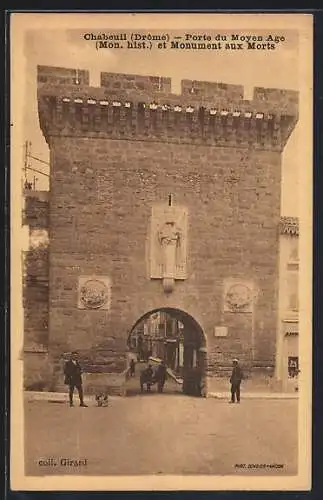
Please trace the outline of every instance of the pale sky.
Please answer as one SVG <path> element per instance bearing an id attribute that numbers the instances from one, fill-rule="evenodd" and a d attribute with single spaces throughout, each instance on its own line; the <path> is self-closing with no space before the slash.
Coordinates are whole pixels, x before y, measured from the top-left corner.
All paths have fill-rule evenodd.
<path id="1" fill-rule="evenodd" d="M 172 77 L 173 92 L 178 93 L 181 79 L 186 79 L 210 81 L 243 85 L 245 89 L 245 99 L 250 99 L 254 86 L 299 90 L 299 73 L 297 33 L 291 30 L 279 31 L 287 40 L 273 51 L 216 51 L 206 50 L 200 51 L 154 50 L 150 51 L 136 50 L 114 50 L 104 49 L 97 51 L 93 42 L 84 41 L 83 34 L 92 31 L 88 29 L 58 30 L 31 30 L 26 32 L 24 51 L 26 70 L 24 122 L 24 139 L 32 142 L 32 154 L 48 162 L 49 156 L 48 149 L 40 130 L 38 121 L 36 91 L 36 68 L 38 64 L 90 70 L 90 84 L 98 87 L 100 71 L 141 74 Z M 300 134 L 297 126 L 290 139 L 283 155 L 282 181 L 282 214 L 297 216 L 298 212 L 298 148 Z M 48 184 L 45 177 L 30 172 L 28 180 L 32 180 L 34 174 L 38 178 L 37 189 L 48 189 Z M 96 33 L 126 32 L 104 25 L 93 30 Z M 212 35 L 229 32 L 216 29 L 199 30 Z M 30 166 L 47 172 L 46 167 L 33 160 Z M 268 32 L 254 30 L 251 33 L 267 34 Z M 171 34 L 182 34 L 171 29 Z M 158 31 L 150 30 L 153 34 Z M 233 29 L 229 33 L 238 31 Z"/>

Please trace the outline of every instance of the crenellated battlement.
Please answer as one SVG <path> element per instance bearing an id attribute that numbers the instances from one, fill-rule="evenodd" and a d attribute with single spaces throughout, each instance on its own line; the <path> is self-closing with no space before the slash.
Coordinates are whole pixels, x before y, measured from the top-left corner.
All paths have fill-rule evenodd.
<path id="1" fill-rule="evenodd" d="M 123 91 L 144 92 L 152 93 L 156 92 L 171 93 L 171 78 L 166 77 L 138 75 L 130 74 L 111 73 L 101 72 L 100 86 L 113 92 Z"/>
<path id="2" fill-rule="evenodd" d="M 38 87 L 44 84 L 57 85 L 89 85 L 89 80 L 90 74 L 88 70 L 83 70 L 66 68 L 46 66 L 37 66 L 37 79 Z"/>
<path id="3" fill-rule="evenodd" d="M 282 150 L 298 119 L 298 92 L 288 90 L 255 88 L 253 100 L 248 101 L 243 99 L 243 86 L 220 83 L 186 80 L 181 81 L 181 94 L 171 93 L 171 79 L 163 77 L 121 74 L 117 73 L 101 73 L 101 87 L 89 87 L 89 71 L 38 66 L 38 94 L 40 125 L 48 143 L 51 136 L 66 135 L 143 140 L 246 147 L 251 144 L 256 148 Z"/>

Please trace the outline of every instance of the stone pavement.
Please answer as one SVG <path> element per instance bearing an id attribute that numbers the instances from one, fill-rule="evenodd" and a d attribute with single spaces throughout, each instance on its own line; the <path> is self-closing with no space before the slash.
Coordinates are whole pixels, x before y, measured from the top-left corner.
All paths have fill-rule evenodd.
<path id="1" fill-rule="evenodd" d="M 294 399 L 298 399 L 298 393 L 290 393 L 268 392 L 262 392 L 241 392 L 241 399 Z M 229 399 L 230 395 L 229 392 L 209 392 L 207 396 L 208 398 L 225 399 Z"/>
<path id="2" fill-rule="evenodd" d="M 292 381 L 284 387 L 274 378 L 266 377 L 258 375 L 253 375 L 255 376 L 243 380 L 241 386 L 241 393 L 244 398 L 256 397 L 267 398 L 298 398 L 297 381 Z M 208 392 L 212 395 L 217 395 L 219 396 L 230 393 L 230 387 L 229 378 L 219 377 L 208 377 L 207 387 L 208 385 Z"/>
<path id="3" fill-rule="evenodd" d="M 148 393 L 127 398 L 117 397 L 111 398 L 108 408 L 98 408 L 90 398 L 88 408 L 69 407 L 64 395 L 59 396 L 62 404 L 53 402 L 30 400 L 26 394 L 25 411 L 25 454 L 27 475 L 111 475 L 162 474 L 269 475 L 294 475 L 297 471 L 297 400 L 279 400 L 245 399 L 238 405 L 231 405 L 223 400 L 196 398 L 180 395 Z M 80 466 L 68 465 L 68 460 L 84 460 Z M 241 464 L 251 464 L 252 468 L 241 468 Z M 252 465 L 266 467 L 265 471 Z"/>
<path id="4" fill-rule="evenodd" d="M 279 390 L 279 386 L 268 382 L 268 379 L 262 379 L 258 377 L 244 380 L 241 387 L 241 399 L 297 399 L 299 394 L 292 386 L 290 392 L 283 392 Z M 228 400 L 230 397 L 230 386 L 229 382 L 226 378 L 208 377 L 208 392 L 207 397 L 212 398 Z M 33 392 L 35 391 L 25 392 L 25 397 L 29 400 L 36 400 L 63 401 L 68 400 L 67 388 L 64 386 L 65 392 Z M 139 379 L 139 370 L 137 370 L 135 377 L 127 379 L 126 387 L 128 396 L 132 396 L 140 394 Z M 165 385 L 164 393 L 182 395 L 182 386 L 176 383 L 172 380 L 168 379 Z M 94 401 L 92 396 L 85 396 L 85 402 Z M 152 392 L 156 393 L 156 386 L 152 386 Z M 113 396 L 108 397 L 113 398 Z"/>
<path id="5" fill-rule="evenodd" d="M 255 398 L 266 399 L 298 399 L 298 393 L 295 389 L 297 386 L 297 382 L 292 381 L 287 390 L 282 391 L 282 386 L 276 381 L 274 377 L 264 376 L 257 373 L 252 376 L 243 380 L 241 387 L 241 396 L 245 399 Z M 208 397 L 220 399 L 228 399 L 230 396 L 230 388 L 229 377 L 223 377 L 209 376 L 207 379 Z M 135 377 L 129 379 L 126 384 L 128 395 L 139 394 L 139 374 L 147 365 L 144 363 L 137 364 Z M 165 387 L 165 393 L 173 393 L 182 394 L 182 386 L 168 377 Z"/>
<path id="6" fill-rule="evenodd" d="M 290 392 L 283 392 L 279 389 L 279 385 L 273 379 L 257 377 L 249 378 L 243 381 L 241 387 L 241 399 L 298 399 L 298 393 L 295 389 L 295 385 L 290 387 Z M 208 392 L 207 397 L 226 400 L 230 399 L 230 384 L 227 378 L 221 377 L 209 377 L 207 382 Z M 68 401 L 67 387 L 63 385 L 65 392 L 25 392 L 25 399 L 30 400 Z M 127 395 L 132 396 L 140 394 L 139 374 L 147 365 L 142 363 L 137 366 L 135 376 L 128 379 L 126 385 Z M 168 378 L 165 385 L 164 392 L 167 394 L 182 395 L 182 386 L 173 380 Z M 85 396 L 85 401 L 89 403 L 95 402 L 93 396 Z M 152 393 L 156 393 L 156 384 L 152 388 Z M 110 399 L 114 397 L 109 395 Z"/>
<path id="7" fill-rule="evenodd" d="M 297 399 L 299 394 L 297 390 L 295 390 L 298 384 L 290 384 L 288 391 L 282 391 L 281 386 L 273 379 L 257 376 L 243 380 L 241 386 L 241 399 Z M 208 397 L 212 397 L 220 399 L 228 399 L 230 396 L 230 384 L 228 379 L 217 377 L 208 377 Z"/>
<path id="8" fill-rule="evenodd" d="M 45 392 L 29 391 L 25 391 L 25 401 L 37 401 L 68 402 L 68 393 L 56 392 Z M 298 399 L 298 393 L 259 392 L 241 392 L 241 399 L 280 399 Z M 206 398 L 212 398 L 224 400 L 228 400 L 230 397 L 230 392 L 209 392 Z M 85 395 L 84 400 L 87 404 L 95 404 L 93 396 Z M 118 398 L 118 396 L 109 396 L 109 399 L 113 399 Z M 74 397 L 77 401 L 77 392 Z"/>

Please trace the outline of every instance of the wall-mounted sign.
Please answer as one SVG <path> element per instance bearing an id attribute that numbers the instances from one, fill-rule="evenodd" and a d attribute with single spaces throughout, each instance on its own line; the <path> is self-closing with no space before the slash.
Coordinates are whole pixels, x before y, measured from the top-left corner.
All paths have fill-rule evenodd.
<path id="1" fill-rule="evenodd" d="M 214 329 L 214 336 L 217 337 L 226 337 L 228 334 L 228 327 L 224 326 L 216 326 Z"/>
<path id="2" fill-rule="evenodd" d="M 111 296 L 111 286 L 110 279 L 105 276 L 80 276 L 78 286 L 78 309 L 90 309 L 95 310 L 100 309 L 107 310 L 110 308 Z"/>
<path id="3" fill-rule="evenodd" d="M 288 375 L 290 378 L 297 377 L 297 376 L 299 373 L 299 358 L 296 356 L 289 356 L 288 359 Z"/>

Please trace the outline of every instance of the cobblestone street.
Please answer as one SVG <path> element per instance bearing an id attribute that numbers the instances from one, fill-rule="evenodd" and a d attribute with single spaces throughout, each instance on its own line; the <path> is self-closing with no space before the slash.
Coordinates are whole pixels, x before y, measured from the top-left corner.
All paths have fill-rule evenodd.
<path id="1" fill-rule="evenodd" d="M 178 395 L 152 393 L 128 398 L 112 398 L 109 407 L 99 408 L 92 403 L 88 408 L 70 408 L 64 403 L 50 403 L 46 401 L 25 402 L 26 475 L 73 474 L 91 475 L 178 474 L 212 474 L 216 475 L 239 474 L 264 474 L 263 469 L 236 468 L 235 464 L 281 464 L 283 468 L 266 468 L 266 474 L 297 474 L 297 400 L 243 400 L 240 405 L 231 405 L 224 400 L 194 398 Z M 86 465 L 77 466 L 61 466 L 61 458 L 76 459 L 86 459 Z M 53 459 L 50 466 L 40 465 L 49 459 Z"/>

